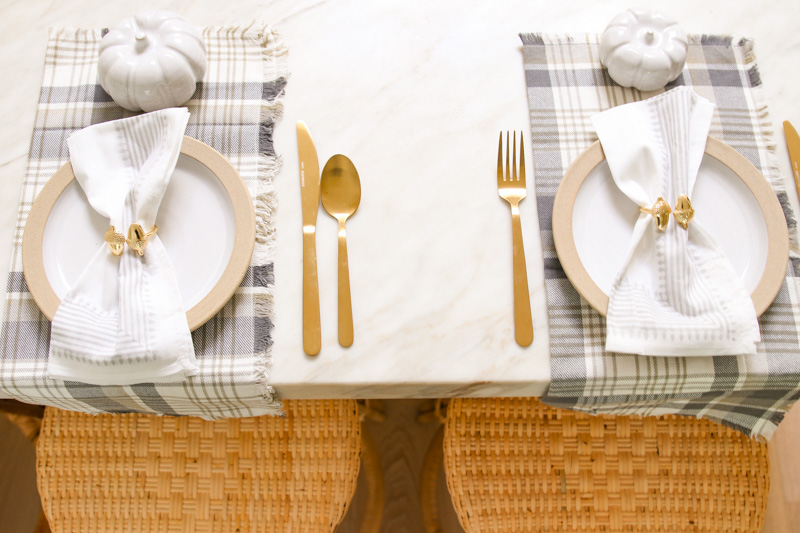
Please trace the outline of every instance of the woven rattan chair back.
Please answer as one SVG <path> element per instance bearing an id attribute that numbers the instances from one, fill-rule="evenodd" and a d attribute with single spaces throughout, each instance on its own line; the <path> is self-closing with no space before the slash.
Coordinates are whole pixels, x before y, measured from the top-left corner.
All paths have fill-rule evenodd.
<path id="1" fill-rule="evenodd" d="M 763 523 L 769 486 L 767 446 L 730 429 L 708 421 L 681 417 L 593 416 L 549 407 L 534 399 L 456 399 L 449 406 L 444 439 L 444 459 L 448 487 L 462 525 L 467 532 L 691 532 L 759 532 Z"/>
<path id="2" fill-rule="evenodd" d="M 96 416 L 47 408 L 37 446 L 37 479 L 44 510 L 53 532 L 240 532 L 271 531 L 314 532 L 334 531 L 343 518 L 356 485 L 361 448 L 360 425 L 355 401 L 285 401 L 286 416 L 233 419 L 212 422 L 192 417 L 162 417 L 134 414 Z"/>

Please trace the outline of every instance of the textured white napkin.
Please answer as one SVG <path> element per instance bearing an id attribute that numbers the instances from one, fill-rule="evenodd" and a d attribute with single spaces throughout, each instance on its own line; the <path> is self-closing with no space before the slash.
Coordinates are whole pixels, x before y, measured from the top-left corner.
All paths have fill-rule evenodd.
<path id="1" fill-rule="evenodd" d="M 100 385 L 125 385 L 138 383 L 179 381 L 194 373 L 197 367 L 192 341 L 174 271 L 158 234 L 151 236 L 142 257 L 126 245 L 121 257 L 114 256 L 104 242 L 60 305 L 52 322 L 48 368 L 48 377 Z M 68 140 L 71 162 L 75 176 L 93 209 L 107 218 L 117 231 L 127 236 L 129 225 L 139 223 L 147 232 L 153 227 L 160 204 L 178 159 L 189 112 L 183 108 L 174 108 L 95 125 L 74 133 Z M 76 234 L 75 238 L 90 238 Z"/>
<path id="2" fill-rule="evenodd" d="M 660 233 L 651 214 L 642 213 L 636 222 L 624 266 L 618 274 L 609 295 L 606 350 L 627 353 L 676 356 L 753 354 L 760 337 L 758 322 L 751 299 L 730 263 L 711 237 L 695 219 L 683 230 L 672 216 L 666 231 Z M 615 183 L 637 206 L 650 207 L 662 196 L 674 209 L 679 196 L 684 194 L 691 198 L 709 131 L 714 105 L 685 87 L 679 87 L 647 100 L 619 106 L 594 116 L 592 120 L 602 145 Z"/>

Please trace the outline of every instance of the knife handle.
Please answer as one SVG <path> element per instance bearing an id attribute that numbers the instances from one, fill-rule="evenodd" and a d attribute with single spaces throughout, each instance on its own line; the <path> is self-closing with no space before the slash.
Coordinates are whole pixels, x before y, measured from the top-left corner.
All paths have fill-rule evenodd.
<path id="1" fill-rule="evenodd" d="M 346 235 L 344 219 L 339 221 L 338 239 L 338 334 L 339 344 L 344 347 L 348 347 L 352 345 L 354 335 L 349 270 L 347 250 Z"/>
<path id="2" fill-rule="evenodd" d="M 309 355 L 317 355 L 321 348 L 321 336 L 320 317 L 316 249 L 315 228 L 304 229 L 303 238 L 303 341 L 304 351 Z"/>

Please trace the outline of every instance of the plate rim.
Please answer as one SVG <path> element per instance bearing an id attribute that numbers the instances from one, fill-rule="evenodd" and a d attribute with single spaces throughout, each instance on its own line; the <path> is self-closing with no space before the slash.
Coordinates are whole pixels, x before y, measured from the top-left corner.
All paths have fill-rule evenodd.
<path id="1" fill-rule="evenodd" d="M 767 257 L 764 271 L 751 296 L 757 317 L 762 315 L 774 300 L 784 280 L 789 258 L 789 244 L 788 229 L 780 201 L 769 183 L 759 170 L 735 149 L 718 139 L 709 136 L 705 148 L 705 154 L 719 161 L 743 181 L 755 198 L 764 216 L 767 232 Z M 569 167 L 563 177 L 554 198 L 552 220 L 553 241 L 559 261 L 567 277 L 580 295 L 602 316 L 606 316 L 609 298 L 590 276 L 581 262 L 574 240 L 572 223 L 574 202 L 581 187 L 588 175 L 606 158 L 599 139 L 582 152 Z"/>
<path id="2" fill-rule="evenodd" d="M 209 169 L 223 186 L 232 203 L 235 229 L 233 248 L 228 262 L 219 280 L 201 300 L 186 312 L 187 321 L 192 332 L 204 324 L 220 310 L 232 297 L 244 278 L 251 261 L 255 244 L 256 228 L 255 211 L 250 193 L 241 177 L 230 161 L 212 147 L 192 137 L 184 136 L 180 153 L 195 160 Z M 50 284 L 45 271 L 42 251 L 45 226 L 55 203 L 70 183 L 75 179 L 71 164 L 68 160 L 50 177 L 34 200 L 27 218 L 23 235 L 22 248 L 23 275 L 34 302 L 50 322 L 61 302 Z"/>

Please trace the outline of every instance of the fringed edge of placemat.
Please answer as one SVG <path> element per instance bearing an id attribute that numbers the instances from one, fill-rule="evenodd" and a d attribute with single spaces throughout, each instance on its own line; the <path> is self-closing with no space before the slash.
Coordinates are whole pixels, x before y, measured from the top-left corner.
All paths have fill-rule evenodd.
<path id="1" fill-rule="evenodd" d="M 768 106 L 756 60 L 756 55 L 754 49 L 755 41 L 748 37 L 734 36 L 731 42 L 742 49 L 744 65 L 746 67 L 755 101 L 759 129 L 764 138 L 767 153 L 766 168 L 762 169 L 762 173 L 766 176 L 781 203 L 789 231 L 790 246 L 795 254 L 800 254 L 800 244 L 797 231 L 797 220 L 789 199 L 785 179 L 777 162 L 777 144 L 774 126 L 769 114 Z M 713 37 L 703 35 L 704 38 Z"/>
<path id="2" fill-rule="evenodd" d="M 260 152 L 258 160 L 258 189 L 254 202 L 256 222 L 256 240 L 253 255 L 253 264 L 270 267 L 264 274 L 267 278 L 264 283 L 254 284 L 254 317 L 274 321 L 274 262 L 276 254 L 276 224 L 275 217 L 278 201 L 274 182 L 282 167 L 282 159 L 277 153 L 269 156 Z M 275 83 L 275 90 L 262 98 L 259 121 L 259 134 L 263 141 L 266 136 L 271 144 L 274 125 L 283 117 L 283 88 L 289 75 L 287 58 L 288 49 L 277 34 L 266 24 L 254 23 L 241 29 L 246 38 L 251 36 L 261 48 L 264 83 Z M 253 333 L 263 337 L 256 339 L 256 345 L 266 347 L 258 353 L 261 364 L 255 369 L 264 392 L 265 408 L 277 415 L 284 415 L 284 407 L 269 382 L 272 365 L 272 340 L 269 331 L 264 332 L 257 329 Z"/>
<path id="3" fill-rule="evenodd" d="M 533 32 L 523 32 L 518 34 L 524 45 L 542 45 L 547 44 L 549 45 L 566 44 L 578 42 L 585 42 L 587 43 L 599 41 L 600 34 L 587 32 L 581 33 L 555 33 Z"/>

